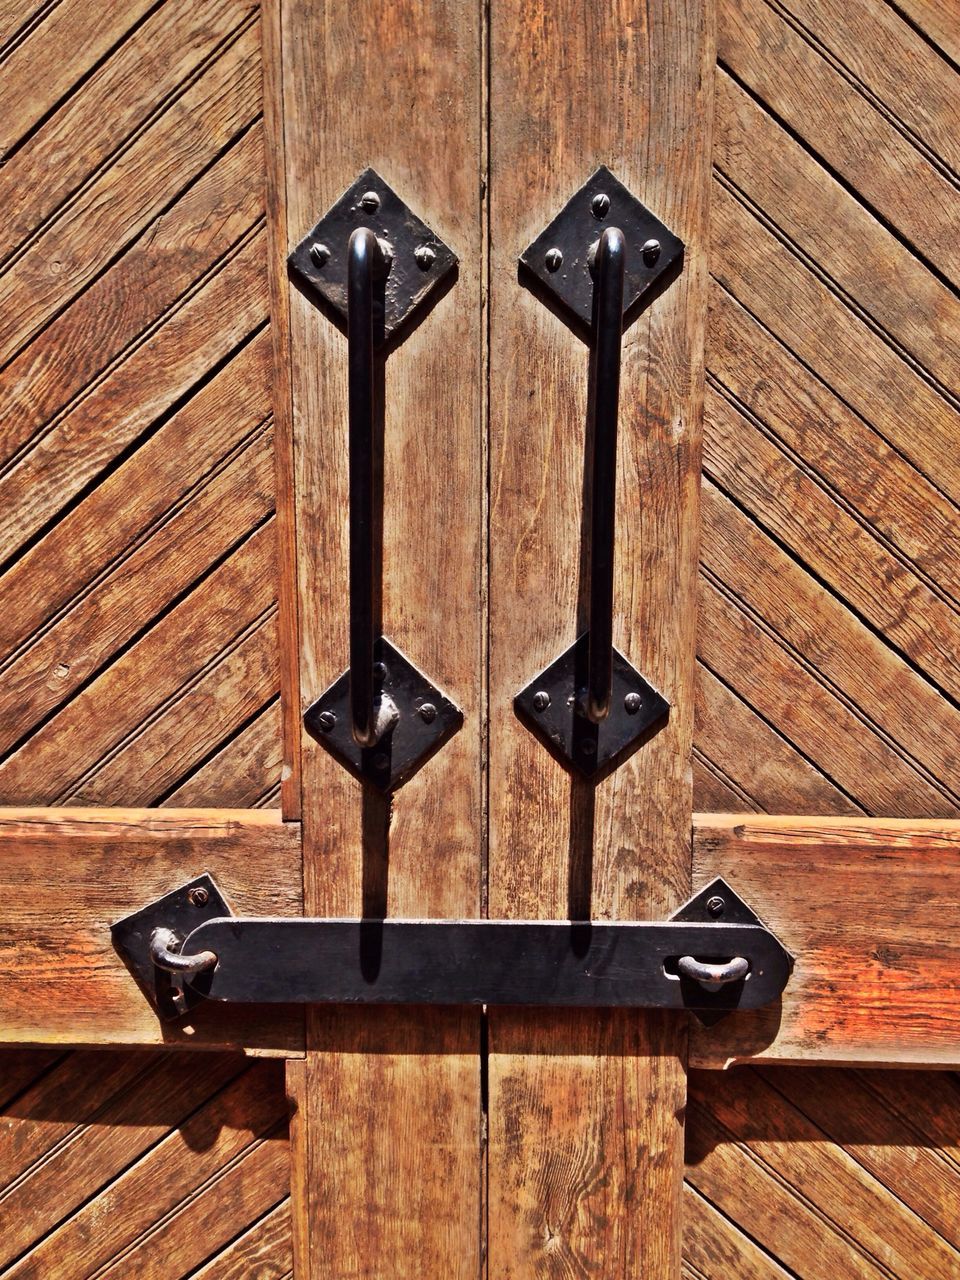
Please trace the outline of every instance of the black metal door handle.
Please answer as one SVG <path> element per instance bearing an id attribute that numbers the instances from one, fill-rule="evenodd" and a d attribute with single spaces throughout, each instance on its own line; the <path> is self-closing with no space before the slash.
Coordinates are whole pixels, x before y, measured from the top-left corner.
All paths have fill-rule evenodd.
<path id="1" fill-rule="evenodd" d="M 582 712 L 597 725 L 609 714 L 612 686 L 614 561 L 617 447 L 626 244 L 622 230 L 609 226 L 602 231 L 594 255 L 596 304 L 595 309 L 595 366 L 591 415 L 593 422 L 591 529 L 591 566 L 588 627 L 588 677 Z"/>
<path id="2" fill-rule="evenodd" d="M 613 645 L 614 569 L 616 521 L 616 483 L 622 336 L 625 326 L 681 271 L 683 244 L 605 168 L 597 171 L 520 258 L 525 282 L 591 344 L 591 369 L 587 432 L 591 442 L 589 516 L 590 574 L 585 628 L 572 645 L 515 697 L 518 716 L 562 763 L 591 779 L 598 779 L 615 768 L 667 719 L 669 704 Z"/>
<path id="3" fill-rule="evenodd" d="M 379 630 L 380 560 L 377 478 L 382 405 L 379 387 L 388 353 L 454 276 L 457 258 L 372 169 L 366 169 L 300 243 L 288 259 L 291 276 L 346 331 L 348 346 L 349 532 L 349 667 L 304 713 L 305 729 L 357 777 L 383 791 L 393 791 L 417 771 L 463 723 L 459 709 Z"/>
<path id="4" fill-rule="evenodd" d="M 373 229 L 362 225 L 349 235 L 347 277 L 349 468 L 350 714 L 353 739 L 360 748 L 371 748 L 396 724 L 400 713 L 389 694 L 377 690 L 374 678 L 374 651 L 376 639 L 375 528 L 375 382 L 374 287 L 385 279 L 390 266 L 390 247 L 379 242 Z"/>

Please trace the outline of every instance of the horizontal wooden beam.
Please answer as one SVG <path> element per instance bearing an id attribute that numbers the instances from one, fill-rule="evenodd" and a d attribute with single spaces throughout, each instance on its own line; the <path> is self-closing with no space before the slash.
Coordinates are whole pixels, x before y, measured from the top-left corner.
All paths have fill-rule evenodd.
<path id="1" fill-rule="evenodd" d="M 112 947 L 109 925 L 203 871 L 211 872 L 238 914 L 302 915 L 300 828 L 268 810 L 0 808 L 0 1043 L 78 1045 L 165 1045 L 230 1048 L 287 1056 L 303 1050 L 302 1011 L 283 1006 L 255 1008 L 202 1005 L 185 1024 L 161 1024 Z"/>
<path id="2" fill-rule="evenodd" d="M 957 1066 L 960 1062 L 960 1001 L 957 997 L 957 975 L 960 970 L 960 821 L 790 817 L 705 814 L 694 817 L 694 882 L 697 887 L 722 874 L 795 956 L 797 966 L 780 1002 L 753 1012 L 732 1015 L 710 1029 L 692 1022 L 691 1066 L 718 1068 L 744 1060 L 902 1066 Z"/>

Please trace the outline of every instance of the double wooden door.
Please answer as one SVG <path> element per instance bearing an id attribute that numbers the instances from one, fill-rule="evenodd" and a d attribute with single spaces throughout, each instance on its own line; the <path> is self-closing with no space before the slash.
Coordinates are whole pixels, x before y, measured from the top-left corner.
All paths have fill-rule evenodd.
<path id="1" fill-rule="evenodd" d="M 955 393 L 956 23 L 935 7 L 727 0 L 718 17 L 700 4 L 291 0 L 102 5 L 66 0 L 3 15 L 6 226 L 3 324 L 5 673 L 0 800 L 0 1037 L 1 1142 L 0 1275 L 321 1276 L 949 1276 L 960 1274 L 954 1077 L 901 1069 L 954 1065 L 960 1037 L 952 990 L 957 891 Z M 110 946 L 108 923 L 207 869 L 243 914 L 659 920 L 721 873 L 796 954 L 796 971 L 779 1004 L 704 1029 L 675 1014 L 562 1010 L 202 1008 L 186 1022 L 161 1027 Z M 301 728 L 301 712 L 347 664 L 346 339 L 287 277 L 286 254 L 365 167 L 373 166 L 459 257 L 457 280 L 385 363 L 382 628 L 463 710 L 463 728 L 389 800 L 359 784 Z M 602 163 L 685 241 L 684 271 L 624 334 L 618 484 L 614 642 L 672 704 L 666 724 L 599 785 L 565 771 L 514 715 L 513 696 L 583 629 L 588 346 L 518 281 L 517 257 Z"/>

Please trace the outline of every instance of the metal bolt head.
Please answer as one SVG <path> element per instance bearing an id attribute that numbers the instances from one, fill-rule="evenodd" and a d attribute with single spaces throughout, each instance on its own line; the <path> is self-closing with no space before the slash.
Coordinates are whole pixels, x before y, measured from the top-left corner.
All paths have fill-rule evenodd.
<path id="1" fill-rule="evenodd" d="M 326 245 L 318 242 L 313 244 L 310 249 L 310 258 L 316 267 L 322 268 L 330 258 L 330 250 Z"/>
<path id="2" fill-rule="evenodd" d="M 195 886 L 188 891 L 188 899 L 191 904 L 196 907 L 201 907 L 206 905 L 209 900 L 209 892 L 205 886 Z"/>
<path id="3" fill-rule="evenodd" d="M 647 266 L 651 266 L 655 265 L 659 258 L 661 251 L 661 245 L 659 241 L 655 239 L 649 239 L 643 245 L 641 250 L 644 262 Z"/>
<path id="4" fill-rule="evenodd" d="M 533 706 L 538 712 L 542 712 L 549 708 L 551 704 L 551 698 L 549 693 L 543 689 L 535 693 L 533 697 Z"/>
<path id="5" fill-rule="evenodd" d="M 437 707 L 432 702 L 424 702 L 419 708 L 418 712 L 420 717 L 425 723 L 429 724 L 433 722 L 437 715 Z"/>
<path id="6" fill-rule="evenodd" d="M 606 216 L 609 211 L 610 205 L 610 199 L 607 194 L 602 192 L 595 195 L 591 203 L 591 210 L 595 219 L 602 220 Z"/>
<path id="7" fill-rule="evenodd" d="M 633 715 L 637 713 L 642 707 L 642 699 L 640 694 L 636 692 L 629 692 L 624 699 L 624 708 L 628 714 Z"/>
<path id="8" fill-rule="evenodd" d="M 359 203 L 361 208 L 367 212 L 376 212 L 380 207 L 381 202 L 380 197 L 377 192 L 371 190 L 364 193 L 361 197 Z"/>
<path id="9" fill-rule="evenodd" d="M 414 252 L 414 257 L 418 267 L 423 271 L 428 271 L 436 259 L 436 252 L 430 245 L 419 245 Z"/>
<path id="10" fill-rule="evenodd" d="M 559 248 L 553 247 L 548 250 L 545 256 L 545 265 L 550 272 L 556 272 L 562 264 L 563 260 L 563 254 Z"/>
<path id="11" fill-rule="evenodd" d="M 335 713 L 328 710 L 320 713 L 317 719 L 320 728 L 328 732 L 332 730 L 336 725 L 337 721 L 337 717 Z"/>
<path id="12" fill-rule="evenodd" d="M 706 910 L 711 916 L 716 917 L 722 915 L 725 909 L 725 901 L 720 895 L 713 895 L 706 901 Z"/>

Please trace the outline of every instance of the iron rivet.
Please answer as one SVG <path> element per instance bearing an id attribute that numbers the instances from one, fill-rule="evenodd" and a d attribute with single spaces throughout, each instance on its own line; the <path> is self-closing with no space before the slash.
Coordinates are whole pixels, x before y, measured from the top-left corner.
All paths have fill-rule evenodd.
<path id="1" fill-rule="evenodd" d="M 419 245 L 414 252 L 414 258 L 419 268 L 423 271 L 427 271 L 432 266 L 436 259 L 436 254 L 434 249 L 428 245 Z"/>
<path id="2" fill-rule="evenodd" d="M 661 251 L 661 245 L 659 241 L 655 239 L 649 239 L 642 245 L 642 254 L 644 262 L 648 266 L 653 266 L 658 261 Z"/>
<path id="3" fill-rule="evenodd" d="M 537 711 L 542 712 L 546 710 L 551 704 L 551 699 L 548 692 L 542 690 L 536 692 L 533 697 L 533 706 Z"/>
<path id="4" fill-rule="evenodd" d="M 331 711 L 322 711 L 318 717 L 318 723 L 321 729 L 328 731 L 332 730 L 336 726 L 337 720 L 336 714 Z"/>
<path id="5" fill-rule="evenodd" d="M 425 723 L 429 724 L 433 722 L 437 715 L 437 709 L 434 703 L 428 702 L 424 702 L 419 709 L 419 713 L 420 717 Z"/>
<path id="6" fill-rule="evenodd" d="M 601 220 L 607 215 L 610 207 L 610 199 L 607 194 L 602 192 L 594 195 L 591 205 L 591 211 L 596 219 Z"/>
<path id="7" fill-rule="evenodd" d="M 202 907 L 206 905 L 209 899 L 209 893 L 206 887 L 202 886 L 195 886 L 188 891 L 188 899 L 191 904 L 196 907 Z"/>
<path id="8" fill-rule="evenodd" d="M 373 671 L 375 676 L 381 679 L 387 678 L 387 670 L 385 664 L 381 662 L 374 663 Z"/>
<path id="9" fill-rule="evenodd" d="M 550 272 L 556 272 L 562 264 L 563 260 L 563 255 L 559 248 L 553 247 L 546 252 L 545 259 L 545 265 Z"/>
<path id="10" fill-rule="evenodd" d="M 714 917 L 722 915 L 725 908 L 725 902 L 723 898 L 717 895 L 709 897 L 706 903 L 707 912 Z"/>
<path id="11" fill-rule="evenodd" d="M 381 202 L 380 197 L 376 192 L 371 190 L 362 195 L 359 202 L 361 208 L 368 212 L 376 212 L 380 207 Z"/>
<path id="12" fill-rule="evenodd" d="M 319 268 L 323 267 L 329 259 L 330 255 L 330 250 L 325 244 L 319 243 L 314 243 L 310 249 L 310 257 L 315 266 Z"/>
<path id="13" fill-rule="evenodd" d="M 633 715 L 637 713 L 642 707 L 642 699 L 640 694 L 636 692 L 629 692 L 624 699 L 624 708 L 628 714 Z"/>

